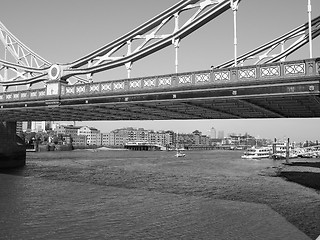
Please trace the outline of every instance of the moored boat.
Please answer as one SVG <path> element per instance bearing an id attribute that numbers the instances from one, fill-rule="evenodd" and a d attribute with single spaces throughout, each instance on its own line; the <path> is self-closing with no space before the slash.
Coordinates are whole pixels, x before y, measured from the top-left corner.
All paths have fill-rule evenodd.
<path id="1" fill-rule="evenodd" d="M 263 147 L 255 148 L 257 147 L 254 147 L 247 149 L 241 157 L 243 159 L 265 159 L 270 157 L 271 152 L 271 148 L 269 147 Z"/>
<path id="2" fill-rule="evenodd" d="M 297 154 L 298 154 L 298 157 L 305 158 L 320 158 L 320 145 L 316 145 L 312 146 L 299 148 L 299 150 Z"/>
<path id="3" fill-rule="evenodd" d="M 270 156 L 275 160 L 279 160 L 286 159 L 287 157 L 286 153 L 275 153 Z M 298 156 L 295 152 L 291 151 L 290 150 L 288 157 L 290 159 L 295 158 L 299 157 Z"/>
<path id="4" fill-rule="evenodd" d="M 272 151 L 271 158 L 273 158 L 275 160 L 280 160 L 289 158 L 290 159 L 299 157 L 298 156 L 297 149 L 294 148 L 294 145 L 288 142 L 274 142 L 272 146 Z"/>
<path id="5" fill-rule="evenodd" d="M 185 154 L 182 152 L 178 150 L 177 151 L 175 155 L 177 157 L 185 157 Z"/>
<path id="6" fill-rule="evenodd" d="M 186 150 L 183 148 L 179 148 L 179 143 L 178 145 L 179 140 L 179 136 L 177 132 L 176 150 L 176 152 L 175 156 L 178 157 L 184 157 L 186 156 L 184 152 L 183 154 L 183 150 Z"/>

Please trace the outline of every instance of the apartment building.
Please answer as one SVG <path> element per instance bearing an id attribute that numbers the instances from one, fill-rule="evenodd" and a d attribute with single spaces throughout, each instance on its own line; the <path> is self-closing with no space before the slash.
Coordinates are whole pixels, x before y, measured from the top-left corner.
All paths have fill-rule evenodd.
<path id="1" fill-rule="evenodd" d="M 109 133 L 103 133 L 102 136 L 102 143 L 103 145 L 107 145 L 122 146 L 129 142 L 147 142 L 157 144 L 159 144 L 163 146 L 172 145 L 174 141 L 173 139 L 174 133 L 171 131 L 158 131 L 156 132 L 152 130 L 146 130 L 142 128 L 134 129 L 136 128 L 128 127 L 130 128 L 126 128 L 118 129 L 114 130 Z"/>
<path id="2" fill-rule="evenodd" d="M 87 145 L 86 135 L 85 137 L 85 135 L 76 135 L 78 136 L 73 136 L 72 138 L 72 142 L 73 146 L 83 146 Z"/>
<path id="3" fill-rule="evenodd" d="M 56 128 L 54 129 L 57 134 L 70 135 L 72 137 L 77 136 L 78 134 L 79 129 L 81 128 L 80 126 L 66 125 L 56 125 Z"/>
<path id="4" fill-rule="evenodd" d="M 87 145 L 95 145 L 100 146 L 101 144 L 101 134 L 99 130 L 95 128 L 86 126 L 83 126 L 78 129 L 77 134 L 78 135 L 86 136 L 86 139 Z"/>
<path id="5" fill-rule="evenodd" d="M 110 143 L 110 133 L 101 133 L 101 144 L 104 146 L 112 145 Z"/>

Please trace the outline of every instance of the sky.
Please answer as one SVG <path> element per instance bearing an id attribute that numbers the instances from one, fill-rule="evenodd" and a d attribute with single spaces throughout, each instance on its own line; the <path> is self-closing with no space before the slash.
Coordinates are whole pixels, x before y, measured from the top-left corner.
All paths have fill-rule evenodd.
<path id="1" fill-rule="evenodd" d="M 51 63 L 69 63 L 105 45 L 132 30 L 178 2 L 178 0 L 86 0 L 0 0 L 0 21 L 24 44 Z M 258 119 L 226 120 L 213 119 L 209 120 L 127 121 L 113 121 L 77 122 L 78 125 L 86 125 L 99 128 L 102 132 L 107 132 L 117 128 L 128 127 L 142 127 L 146 129 L 177 131 L 181 133 L 189 133 L 195 130 L 199 130 L 209 135 L 212 127 L 219 131 L 224 131 L 225 135 L 229 133 L 248 134 L 258 137 L 283 139 L 289 138 L 293 141 L 315 140 L 320 139 L 320 119 Z M 243 54 L 279 36 L 308 21 L 307 6 L 307 0 L 241 0 L 237 14 L 237 25 L 238 55 Z M 211 21 L 181 41 L 179 49 L 179 72 L 185 72 L 209 69 L 211 65 L 217 65 L 233 58 L 233 12 L 229 10 L 217 18 Z M 133 64 L 131 77 L 139 77 L 175 73 L 175 63 L 174 46 L 170 46 Z M 127 78 L 126 68 L 122 67 L 117 69 L 95 75 L 93 81 L 102 81 Z M 309 50 L 308 45 L 291 56 L 288 60 L 309 58 Z M 320 0 L 311 0 L 312 8 L 312 17 L 320 16 Z M 313 57 L 320 57 L 320 37 L 313 41 Z"/>

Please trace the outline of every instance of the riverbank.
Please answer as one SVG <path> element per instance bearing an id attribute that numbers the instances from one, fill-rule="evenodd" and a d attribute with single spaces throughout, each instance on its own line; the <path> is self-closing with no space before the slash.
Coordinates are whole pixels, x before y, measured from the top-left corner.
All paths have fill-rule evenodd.
<path id="1" fill-rule="evenodd" d="M 312 188 L 320 192 L 320 159 L 314 158 L 309 158 L 305 159 L 301 158 L 291 160 L 289 164 L 283 163 L 281 167 L 278 168 L 276 172 L 278 176 L 283 178 L 289 181 L 297 183 L 307 187 Z"/>
<path id="2" fill-rule="evenodd" d="M 95 152 L 87 151 L 57 152 L 50 153 L 29 153 L 27 157 L 27 165 L 23 170 L 13 173 L 23 176 L 59 181 L 90 184 L 126 190 L 139 190 L 156 193 L 172 194 L 181 198 L 188 197 L 196 197 L 207 201 L 224 200 L 229 200 L 237 202 L 262 204 L 271 208 L 312 239 L 316 239 L 320 233 L 320 195 L 318 190 L 294 183 L 292 177 L 290 182 L 285 178 L 289 173 L 297 177 L 301 173 L 308 172 L 317 173 L 318 168 L 311 166 L 284 165 L 279 161 L 267 160 L 259 161 L 241 160 L 241 152 L 229 151 L 188 151 L 186 157 L 182 159 L 177 159 L 172 152 L 143 152 L 121 151 L 99 151 Z"/>

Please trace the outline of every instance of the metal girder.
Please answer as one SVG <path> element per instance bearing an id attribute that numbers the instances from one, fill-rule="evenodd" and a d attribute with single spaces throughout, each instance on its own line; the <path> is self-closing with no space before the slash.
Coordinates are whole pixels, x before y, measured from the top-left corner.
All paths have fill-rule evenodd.
<path id="1" fill-rule="evenodd" d="M 270 96 L 269 99 L 256 97 L 243 99 L 231 98 L 225 101 L 221 99 L 208 99 L 203 103 L 199 104 L 199 100 L 184 102 L 179 100 L 173 104 L 164 101 L 156 103 L 135 103 L 114 105 L 112 104 L 93 104 L 85 105 L 55 106 L 19 107 L 1 108 L 1 112 L 0 121 L 25 121 L 29 120 L 36 121 L 46 120 L 57 121 L 80 120 L 80 121 L 99 120 L 157 120 L 190 119 L 207 119 L 216 118 L 214 119 L 266 118 L 283 117 L 281 118 L 310 117 L 320 117 L 320 105 L 316 96 L 306 94 L 296 96 L 284 95 Z M 224 113 L 219 112 L 215 114 L 216 109 L 225 109 Z M 215 107 L 213 111 L 212 106 Z"/>
<path id="2" fill-rule="evenodd" d="M 137 115 L 139 116 L 139 120 L 147 119 L 147 118 L 151 120 L 165 120 L 165 118 L 163 115 L 148 111 L 149 110 L 151 110 L 150 109 L 142 107 L 138 106 L 135 104 L 130 104 L 124 109 L 126 110 L 121 110 L 127 113 L 129 112 L 131 114 Z M 134 106 L 137 110 L 133 110 Z M 117 111 L 116 108 L 115 111 Z"/>
<path id="3" fill-rule="evenodd" d="M 300 103 L 301 108 L 303 108 L 307 111 L 305 112 L 312 112 L 315 116 L 316 114 L 314 110 L 313 108 L 312 110 L 312 106 L 308 104 L 302 103 L 304 102 L 300 99 L 298 99 L 296 100 L 299 105 Z"/>
<path id="4" fill-rule="evenodd" d="M 258 111 L 265 112 L 268 116 L 270 115 L 275 117 L 284 118 L 282 117 L 286 117 L 281 114 L 279 114 L 279 113 L 269 109 L 265 107 L 260 106 L 256 103 L 253 103 L 247 100 L 241 99 L 237 99 L 237 101 L 246 105 L 248 105 L 254 109 L 257 109 Z"/>
<path id="5" fill-rule="evenodd" d="M 99 105 L 98 108 L 104 109 L 108 111 L 113 112 L 117 115 L 124 116 L 129 120 L 142 120 L 148 118 L 154 120 L 164 119 L 163 116 L 154 114 L 146 111 L 140 111 L 134 110 L 131 108 L 135 105 L 126 105 L 124 108 L 123 106 L 119 107 L 114 106 L 111 108 L 107 105 Z"/>
<path id="6" fill-rule="evenodd" d="M 22 66 L 28 67 L 32 69 L 41 69 L 50 67 L 51 63 L 40 56 L 34 52 L 29 48 L 25 45 L 18 39 L 0 22 L 0 39 L 3 44 L 5 48 L 5 54 L 10 53 L 12 58 L 14 59 L 16 63 Z"/>
<path id="7" fill-rule="evenodd" d="M 51 63 L 40 56 L 34 52 L 13 35 L 0 21 L 0 39 L 4 47 L 4 60 L 0 60 L 0 83 L 11 83 L 17 85 L 27 85 L 34 82 L 46 80 L 44 72 L 45 69 L 49 69 Z M 14 63 L 8 61 L 9 56 L 11 61 L 14 61 Z"/>
<path id="8" fill-rule="evenodd" d="M 313 96 L 313 98 L 318 105 L 320 106 L 320 96 Z"/>
<path id="9" fill-rule="evenodd" d="M 265 44 L 238 57 L 237 56 L 237 61 L 238 65 L 244 65 L 246 61 L 253 60 L 255 61 L 254 64 L 270 63 L 275 62 L 283 61 L 291 54 L 309 42 L 309 36 L 308 27 L 310 26 L 306 23 L 302 25 L 275 39 Z M 311 33 L 312 35 L 312 40 L 320 35 L 320 15 L 312 20 L 312 29 Z M 234 59 L 233 59 L 226 62 L 216 66 L 216 68 L 225 68 L 234 66 Z M 296 39 L 296 41 L 290 45 L 285 48 L 285 43 L 292 39 Z M 279 52 L 274 53 L 275 50 L 279 50 Z"/>
<path id="10" fill-rule="evenodd" d="M 183 104 L 187 106 L 191 106 L 195 108 L 196 109 L 201 109 L 205 111 L 213 112 L 221 115 L 225 115 L 227 117 L 239 119 L 241 118 L 240 116 L 229 112 L 227 112 L 223 110 L 212 107 L 214 106 L 206 107 L 205 107 L 199 104 L 188 102 L 189 103 L 184 102 Z"/>
<path id="11" fill-rule="evenodd" d="M 144 103 L 136 104 L 134 105 L 138 106 L 149 109 L 149 110 L 153 110 L 163 112 L 165 115 L 172 114 L 176 117 L 171 117 L 171 119 L 190 119 L 199 118 L 200 116 L 196 114 L 192 113 L 192 114 L 180 111 L 170 109 L 170 105 L 168 109 L 168 104 L 166 103 L 158 103 L 154 102 L 156 103 Z M 176 103 L 175 106 L 179 107 L 179 103 Z M 171 105 L 172 107 L 172 102 Z"/>
<path id="12" fill-rule="evenodd" d="M 264 109 L 270 110 L 271 112 L 275 112 L 280 114 L 282 118 L 309 117 L 319 117 L 320 111 L 320 106 L 315 100 L 316 96 L 312 95 L 306 96 L 299 95 L 297 96 L 279 96 L 272 98 L 268 99 L 264 98 L 255 98 L 249 101 L 258 105 Z M 269 116 L 272 117 L 274 116 Z"/>

